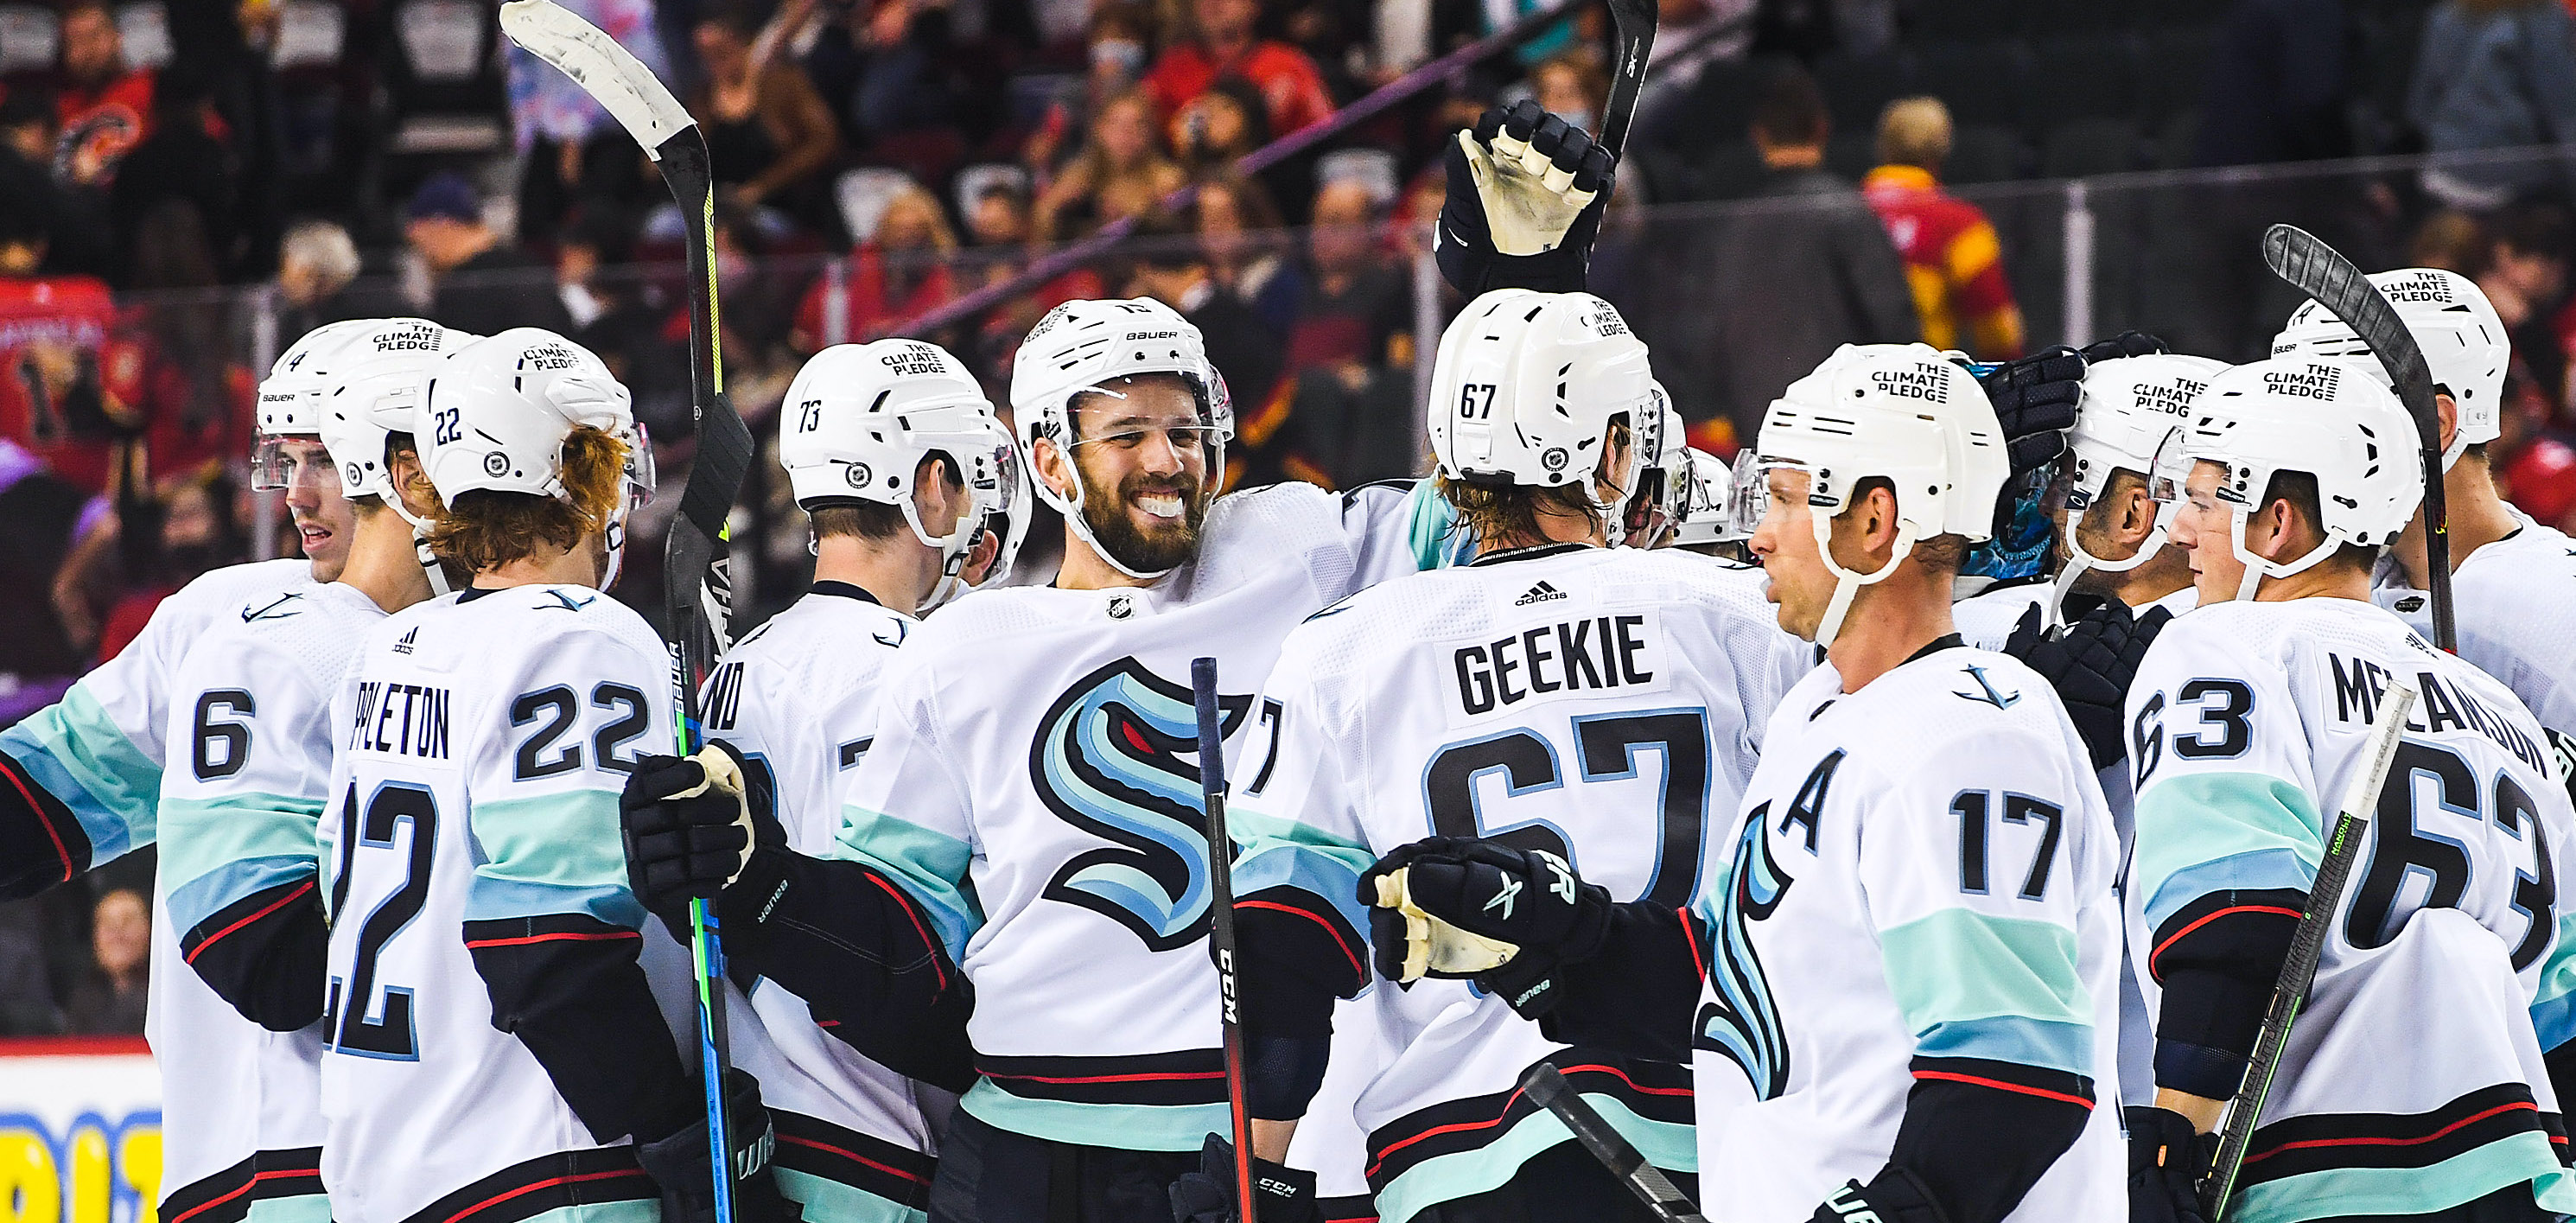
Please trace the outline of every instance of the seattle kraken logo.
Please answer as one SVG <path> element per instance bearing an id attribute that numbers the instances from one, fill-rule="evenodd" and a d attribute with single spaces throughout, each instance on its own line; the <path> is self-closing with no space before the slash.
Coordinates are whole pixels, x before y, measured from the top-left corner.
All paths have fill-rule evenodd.
<path id="1" fill-rule="evenodd" d="M 1954 695 L 1973 701 L 1989 703 L 2000 709 L 2005 709 L 2021 700 L 2021 692 L 2006 694 L 1998 692 L 1986 675 L 1984 668 L 1971 664 L 1963 668 L 1966 674 L 1973 678 L 1982 691 L 1978 694 L 1954 690 Z"/>
<path id="2" fill-rule="evenodd" d="M 1789 1076 L 1789 1048 L 1776 1004 L 1746 924 L 1769 918 L 1793 882 L 1770 856 L 1767 844 L 1768 802 L 1750 811 L 1737 841 L 1728 883 L 1712 934 L 1717 943 L 1708 971 L 1714 1001 L 1703 1003 L 1696 1021 L 1694 1047 L 1712 1051 L 1739 1066 L 1759 1099 L 1773 1099 L 1783 1092 Z"/>
<path id="3" fill-rule="evenodd" d="M 1154 952 L 1185 946 L 1207 932 L 1210 891 L 1194 709 L 1189 689 L 1155 675 L 1131 658 L 1122 658 L 1077 681 L 1042 718 L 1029 762 L 1039 795 L 1050 810 L 1076 827 L 1118 845 L 1077 854 L 1048 882 L 1044 897 L 1090 908 L 1129 928 Z M 1225 732 L 1239 726 L 1252 701 L 1249 696 L 1220 697 Z"/>

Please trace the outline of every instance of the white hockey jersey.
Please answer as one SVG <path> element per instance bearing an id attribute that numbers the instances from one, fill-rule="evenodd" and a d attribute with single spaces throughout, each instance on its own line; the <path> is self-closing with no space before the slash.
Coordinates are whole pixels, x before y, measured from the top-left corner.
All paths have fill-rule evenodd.
<path id="1" fill-rule="evenodd" d="M 162 600 L 139 635 L 115 658 L 80 678 L 60 701 L 0 731 L 0 750 L 21 765 L 35 782 L 70 808 L 90 846 L 84 867 L 94 868 L 155 840 L 172 677 L 190 647 L 221 618 L 253 616 L 257 607 L 314 587 L 309 560 L 281 559 L 224 567 L 202 575 Z"/>
<path id="2" fill-rule="evenodd" d="M 701 707 L 707 734 L 738 749 L 773 781 L 779 815 L 794 851 L 820 857 L 835 843 L 843 784 L 869 749 L 865 729 L 884 664 L 922 622 L 880 605 L 857 586 L 819 581 L 810 592 L 734 645 L 703 685 Z M 771 1044 L 742 1046 L 736 1062 L 756 1077 L 778 1133 L 776 1173 L 782 1192 L 800 1204 L 807 1223 L 925 1217 L 935 1144 L 919 1096 L 927 1092 L 937 1110 L 953 1106 L 953 1096 L 880 1066 L 819 1027 L 806 1002 L 765 980 L 752 989 L 750 1010 Z"/>
<path id="3" fill-rule="evenodd" d="M 2434 650 L 2389 612 L 2353 599 L 2213 604 L 2175 622 L 2150 650 L 2128 698 L 2139 749 L 2136 852 L 2128 898 L 2156 942 L 2145 963 L 2150 1004 L 2161 1006 L 2160 960 L 2193 930 L 2236 912 L 2298 914 L 2323 854 L 2324 831 L 2360 758 L 2377 702 L 2395 675 L 2415 676 L 2423 687 L 2251 1145 L 2229 1217 L 2252 1223 L 2435 1212 L 2526 1181 L 2553 1211 L 2576 1205 L 2550 1136 L 2562 1132 L 2534 1021 L 2567 1036 L 2572 953 L 2561 938 L 2555 890 L 2576 825 L 2533 720 L 2503 685 L 2464 661 Z"/>
<path id="4" fill-rule="evenodd" d="M 1287 632 L 1306 616 L 1385 575 L 1414 569 L 1401 496 L 1345 497 L 1292 483 L 1222 497 L 1208 514 L 1200 559 L 1145 587 L 1092 590 L 1012 588 L 979 592 L 929 618 L 885 666 L 869 752 L 850 779 L 835 855 L 861 862 L 904 889 L 976 990 L 970 1032 L 981 1076 L 960 1105 L 995 1127 L 1055 1141 L 1134 1150 L 1197 1151 L 1206 1135 L 1227 1129 L 1215 975 L 1206 950 L 1209 896 L 1189 668 L 1195 656 L 1217 658 L 1233 772 L 1258 773 L 1255 692 Z"/>
<path id="5" fill-rule="evenodd" d="M 1792 670 L 1805 669 L 1813 648 L 1784 632 L 1754 584 L 1703 556 L 1578 546 L 1395 580 L 1331 607 L 1290 633 L 1262 696 L 1262 718 L 1276 727 L 1232 775 L 1231 830 L 1242 851 L 1232 876 L 1237 896 L 1294 906 L 1349 940 L 1350 972 L 1369 977 L 1368 920 L 1357 900 L 1357 878 L 1379 855 L 1427 836 L 1492 836 L 1558 853 L 1620 902 L 1651 898 L 1676 911 L 1692 903 L 1712 855 L 1711 830 L 1727 823 L 1760 751 L 1761 728 Z M 1399 1223 L 1431 1205 L 1501 1187 L 1532 1154 L 1570 1138 L 1553 1117 L 1518 1095 L 1517 1080 L 1535 1062 L 1556 1057 L 1574 1082 L 1649 1159 L 1670 1170 L 1695 1171 L 1686 1067 L 1572 1050 L 1465 981 L 1428 980 L 1403 990 L 1379 981 L 1363 997 L 1375 1015 L 1339 1014 L 1393 1054 L 1344 1116 L 1308 1114 L 1307 1125 L 1364 1130 L 1379 1218 Z"/>
<path id="6" fill-rule="evenodd" d="M 2477 549 L 2457 566 L 2453 579 L 2458 654 L 2504 683 L 2539 721 L 2552 748 L 2558 771 L 2576 787 L 2576 539 L 2507 507 L 2520 525 L 2511 535 Z M 2403 571 L 2384 563 L 2372 601 L 2393 611 L 2428 642 L 2432 637 L 2430 597 L 2406 585 Z"/>
<path id="7" fill-rule="evenodd" d="M 192 963 L 269 912 L 310 897 L 316 885 L 316 825 L 326 804 L 335 740 L 330 704 L 358 642 L 385 614 L 367 594 L 335 582 L 264 598 L 212 620 L 171 679 L 166 742 L 187 745 L 162 777 L 156 907 L 147 1031 L 164 1090 L 163 1217 L 327 1219 L 320 1177 L 319 1026 L 275 1033 L 246 1018 L 203 980 Z"/>
<path id="8" fill-rule="evenodd" d="M 529 1218 L 572 1206 L 593 1223 L 659 1223 L 659 1196 L 621 1135 L 592 1135 L 518 1036 L 496 1029 L 494 994 L 472 958 L 476 924 L 509 922 L 534 928 L 512 941 L 634 939 L 680 1066 L 694 1073 L 693 1008 L 686 949 L 646 915 L 628 888 L 617 799 L 638 754 L 669 751 L 673 711 L 664 645 L 634 611 L 584 586 L 534 585 L 446 596 L 393 615 L 368 635 L 332 708 L 341 737 L 322 842 L 332 920 L 323 1066 L 324 1174 L 336 1223 L 458 1223 Z M 757 1024 L 735 1030 L 737 1049 L 762 1037 Z"/>
<path id="9" fill-rule="evenodd" d="M 1711 1223 L 1767 1223 L 1805 1217 L 1848 1179 L 1868 1183 L 1886 1164 L 1917 1079 L 1955 1078 L 2092 1106 L 2085 1128 L 2006 1218 L 2021 1223 L 2125 1218 L 2125 1146 L 2109 1085 L 2116 1066 L 2116 1003 L 2121 941 L 2114 882 L 2117 840 L 2083 746 L 2050 688 L 2016 659 L 1959 646 L 1921 654 L 1849 695 L 1829 663 L 1789 690 L 1771 719 L 1741 817 L 1714 851 L 1726 859 L 1698 905 L 1712 943 L 1693 1039 L 1701 1182 Z"/>

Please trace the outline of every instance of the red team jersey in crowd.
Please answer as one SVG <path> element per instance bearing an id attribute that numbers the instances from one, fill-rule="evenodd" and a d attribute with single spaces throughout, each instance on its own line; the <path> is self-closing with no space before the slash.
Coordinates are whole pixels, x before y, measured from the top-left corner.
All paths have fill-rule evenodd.
<path id="1" fill-rule="evenodd" d="M 1197 43 L 1181 43 L 1166 51 L 1143 81 L 1164 121 L 1209 89 L 1220 75 L 1238 75 L 1252 82 L 1266 101 L 1272 137 L 1284 136 L 1330 117 L 1335 108 L 1315 66 L 1301 51 L 1282 43 L 1262 39 L 1236 62 L 1219 64 Z"/>
<path id="2" fill-rule="evenodd" d="M 251 380 L 248 370 L 228 365 L 209 390 L 217 401 L 191 413 L 190 374 L 165 354 L 152 336 L 144 309 L 119 310 L 105 282 L 86 276 L 0 279 L 0 434 L 24 445 L 64 479 L 94 493 L 108 488 L 114 465 L 112 419 L 144 421 L 147 478 L 182 471 L 210 459 L 231 459 L 248 451 Z"/>
<path id="3" fill-rule="evenodd" d="M 1863 193 L 1886 228 L 1904 263 L 1926 342 L 1939 349 L 1966 348 L 1983 361 L 2008 359 L 2022 355 L 2022 321 L 2001 263 L 1999 236 L 1981 209 L 1942 190 L 1931 173 L 1913 166 L 1890 165 L 1877 168 L 1864 180 Z"/>

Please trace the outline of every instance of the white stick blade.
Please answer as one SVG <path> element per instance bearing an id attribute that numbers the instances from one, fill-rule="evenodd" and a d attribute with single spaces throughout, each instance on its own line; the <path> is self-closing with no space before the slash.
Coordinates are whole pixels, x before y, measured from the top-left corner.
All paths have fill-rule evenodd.
<path id="1" fill-rule="evenodd" d="M 2355 774 L 2349 783 L 2339 812 L 2365 822 L 2375 813 L 2378 796 L 2386 781 L 2404 727 L 2419 696 L 2418 686 L 2412 678 L 2400 677 L 2392 682 L 2380 699 L 2378 714 L 2372 725 L 2361 772 Z"/>
<path id="2" fill-rule="evenodd" d="M 616 118 L 648 154 L 654 154 L 668 139 L 693 125 L 694 120 L 663 83 L 632 54 L 592 24 L 550 0 L 511 0 L 501 6 L 499 17 L 503 31 L 511 41 L 569 76 Z"/>

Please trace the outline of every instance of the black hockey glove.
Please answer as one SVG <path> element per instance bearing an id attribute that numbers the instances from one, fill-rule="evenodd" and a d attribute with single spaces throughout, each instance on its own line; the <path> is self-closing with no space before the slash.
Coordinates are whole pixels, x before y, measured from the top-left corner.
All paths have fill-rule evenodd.
<path id="1" fill-rule="evenodd" d="M 1891 1166 L 1882 1171 L 1867 1187 L 1852 1179 L 1828 1196 L 1811 1217 L 1810 1223 L 1951 1223 L 1917 1176 L 1900 1167 Z"/>
<path id="2" fill-rule="evenodd" d="M 652 755 L 640 756 L 620 798 L 621 816 L 630 887 L 645 908 L 685 933 L 688 904 L 693 899 L 715 899 L 746 870 L 756 851 L 784 850 L 787 838 L 774 812 L 774 796 L 761 770 L 745 768 L 740 753 L 718 740 L 688 759 Z"/>
<path id="3" fill-rule="evenodd" d="M 1400 847 L 1376 862 L 1360 880 L 1360 899 L 1371 906 L 1371 937 L 1378 969 L 1391 980 L 1410 981 L 1425 976 L 1471 979 L 1530 1019 L 1546 1013 L 1556 1003 L 1555 974 L 1561 966 L 1592 958 L 1606 939 L 1613 901 L 1602 887 L 1584 884 L 1563 859 L 1545 851 L 1516 849 L 1491 840 L 1434 837 Z"/>
<path id="4" fill-rule="evenodd" d="M 2106 599 L 2052 637 L 2041 629 L 2042 607 L 2034 606 L 2025 613 L 2001 651 L 2023 661 L 2051 685 L 2085 743 L 2097 772 L 2126 755 L 2125 697 L 2148 648 L 2172 617 L 2168 609 L 2156 608 L 2137 618 L 2117 599 Z"/>
<path id="5" fill-rule="evenodd" d="M 2148 355 L 2164 354 L 2171 351 L 2168 345 L 2157 336 L 2134 329 L 2124 331 L 2109 339 L 2094 342 L 2082 349 L 2082 356 L 2090 363 Z"/>
<path id="6" fill-rule="evenodd" d="M 1612 187 L 1613 165 L 1610 156 L 1581 130 L 1526 98 L 1510 109 L 1489 109 L 1471 132 L 1461 132 L 1445 149 L 1446 195 L 1435 238 L 1436 261 L 1446 281 L 1470 298 L 1500 287 L 1565 293 L 1586 288 L 1589 259 Z"/>
<path id="7" fill-rule="evenodd" d="M 2216 1144 L 2216 1135 L 2198 1135 L 2190 1121 L 2174 1111 L 2153 1107 L 2130 1107 L 2123 1111 L 2129 1138 L 2129 1193 L 2131 1223 L 2207 1223 L 2200 1199 L 2200 1185 L 2207 1175 Z"/>
<path id="8" fill-rule="evenodd" d="M 2064 434 L 2074 425 L 2086 364 L 2085 357 L 2071 348 L 2059 347 L 2000 365 L 1979 379 L 1990 400 L 2007 443 L 2009 476 L 1996 509 L 1995 532 L 1999 538 L 2007 534 L 2014 506 L 2014 494 L 2025 475 L 2056 459 L 2065 449 Z"/>
<path id="9" fill-rule="evenodd" d="M 1175 1223 L 1233 1223 L 1242 1216 L 1234 1199 L 1236 1176 L 1234 1146 L 1222 1136 L 1211 1132 L 1203 1145 L 1201 1169 L 1174 1180 L 1168 1191 Z M 1322 1223 L 1322 1214 L 1316 1194 L 1316 1174 L 1256 1159 L 1253 1169 L 1257 1216 L 1264 1223 Z"/>
<path id="10" fill-rule="evenodd" d="M 734 1178 L 733 1219 L 738 1223 L 800 1223 L 800 1210 L 778 1190 L 771 1163 L 776 1141 L 771 1116 L 761 1102 L 757 1079 L 741 1069 L 728 1069 L 725 1079 L 728 1134 Z M 673 1134 L 636 1145 L 640 1164 L 661 1191 L 663 1223 L 714 1223 L 716 1215 L 710 1141 L 704 1116 Z"/>

